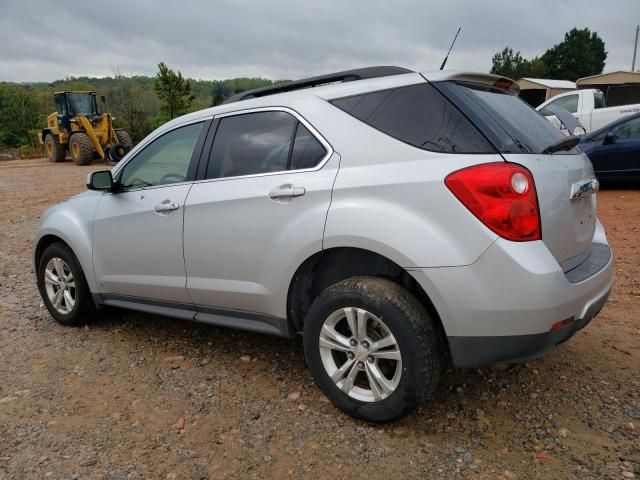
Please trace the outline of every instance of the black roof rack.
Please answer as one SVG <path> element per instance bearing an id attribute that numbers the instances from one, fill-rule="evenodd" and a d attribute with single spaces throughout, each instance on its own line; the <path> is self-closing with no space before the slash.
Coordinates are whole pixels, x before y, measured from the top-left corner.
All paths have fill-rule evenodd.
<path id="1" fill-rule="evenodd" d="M 401 67 L 389 66 L 376 66 L 350 70 L 308 78 L 250 90 L 234 95 L 222 103 L 224 104 L 281 93 L 337 82 L 344 82 L 409 73 L 413 73 L 413 71 Z"/>

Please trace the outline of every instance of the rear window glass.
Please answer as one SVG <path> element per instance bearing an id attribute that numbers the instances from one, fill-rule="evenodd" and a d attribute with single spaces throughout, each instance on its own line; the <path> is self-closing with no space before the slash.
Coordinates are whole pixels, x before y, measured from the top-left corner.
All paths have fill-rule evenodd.
<path id="1" fill-rule="evenodd" d="M 206 177 L 211 178 L 233 177 L 282 171 L 286 170 L 291 141 L 297 121 L 295 117 L 286 112 L 278 111 L 266 111 L 225 117 L 220 120 L 209 162 Z"/>
<path id="2" fill-rule="evenodd" d="M 508 91 L 477 85 L 448 82 L 444 82 L 435 84 L 455 103 L 473 119 L 475 123 L 499 149 L 501 153 L 529 153 L 540 154 L 548 147 L 565 139 L 565 135 L 548 120 L 517 96 Z M 570 151 L 561 151 L 555 153 L 578 153 L 574 148 Z"/>
<path id="3" fill-rule="evenodd" d="M 496 153 L 495 149 L 468 119 L 439 92 L 430 85 L 425 83 L 353 96 L 332 101 L 333 105 L 369 125 L 401 141 L 422 149 L 439 152 L 456 153 Z"/>
<path id="4" fill-rule="evenodd" d="M 290 170 L 313 168 L 325 157 L 327 152 L 322 145 L 302 123 L 298 123 L 293 149 L 290 155 Z"/>

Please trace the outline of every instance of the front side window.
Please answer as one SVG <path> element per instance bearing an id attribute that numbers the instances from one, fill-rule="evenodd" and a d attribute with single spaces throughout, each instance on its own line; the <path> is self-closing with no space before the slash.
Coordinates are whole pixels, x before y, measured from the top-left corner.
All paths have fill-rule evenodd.
<path id="1" fill-rule="evenodd" d="M 130 161 L 124 167 L 119 181 L 123 187 L 143 187 L 164 185 L 186 181 L 193 152 L 204 124 L 203 121 L 173 130 L 161 136 L 146 146 Z"/>
<path id="2" fill-rule="evenodd" d="M 420 84 L 365 94 L 334 100 L 332 104 L 367 124 L 399 140 L 419 148 L 437 152 L 460 153 L 495 153 L 495 150 L 479 131 L 443 95 L 430 85 Z"/>
<path id="3" fill-rule="evenodd" d="M 620 124 L 612 128 L 611 133 L 617 138 L 623 139 L 626 138 L 640 138 L 640 117 L 636 117 Z"/>
<path id="4" fill-rule="evenodd" d="M 205 178 L 221 178 L 260 174 L 315 167 L 326 154 L 326 150 L 312 134 L 291 114 L 281 111 L 267 111 L 235 115 L 222 118 L 218 127 Z"/>

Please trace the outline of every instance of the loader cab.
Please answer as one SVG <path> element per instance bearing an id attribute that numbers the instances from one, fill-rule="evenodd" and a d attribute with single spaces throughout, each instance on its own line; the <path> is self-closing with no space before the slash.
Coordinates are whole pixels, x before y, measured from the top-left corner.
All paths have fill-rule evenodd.
<path id="1" fill-rule="evenodd" d="M 96 96 L 96 92 L 75 92 L 65 91 L 54 93 L 54 99 L 56 104 L 57 112 L 59 117 L 73 117 L 78 116 L 95 117 L 99 115 L 97 108 Z"/>

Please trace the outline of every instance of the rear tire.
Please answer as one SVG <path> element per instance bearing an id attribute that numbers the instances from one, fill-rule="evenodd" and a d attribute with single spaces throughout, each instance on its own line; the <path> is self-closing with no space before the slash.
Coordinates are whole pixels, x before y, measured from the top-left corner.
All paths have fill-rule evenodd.
<path id="1" fill-rule="evenodd" d="M 127 131 L 120 129 L 114 131 L 118 140 L 118 143 L 125 145 L 127 148 L 127 152 L 131 150 L 133 147 L 133 142 L 131 138 L 131 137 Z"/>
<path id="2" fill-rule="evenodd" d="M 71 135 L 69 143 L 69 151 L 74 162 L 78 165 L 87 165 L 91 164 L 94 156 L 94 151 L 90 140 L 87 134 L 81 132 L 79 133 L 75 133 Z"/>
<path id="3" fill-rule="evenodd" d="M 57 322 L 63 325 L 72 326 L 85 324 L 95 316 L 97 311 L 79 261 L 69 247 L 62 243 L 54 243 L 45 248 L 38 262 L 37 271 L 37 279 L 38 289 L 46 307 Z"/>
<path id="4" fill-rule="evenodd" d="M 59 138 L 50 133 L 45 136 L 45 150 L 47 154 L 49 161 L 57 163 L 65 161 L 66 154 L 65 147 L 59 142 Z"/>
<path id="5" fill-rule="evenodd" d="M 378 423 L 386 422 L 402 417 L 418 406 L 432 393 L 438 382 L 444 359 L 437 330 L 427 310 L 404 288 L 388 280 L 376 277 L 354 277 L 329 286 L 312 304 L 304 322 L 304 349 L 306 361 L 319 388 L 336 406 L 355 418 Z"/>

